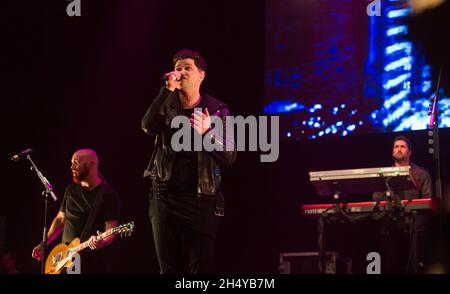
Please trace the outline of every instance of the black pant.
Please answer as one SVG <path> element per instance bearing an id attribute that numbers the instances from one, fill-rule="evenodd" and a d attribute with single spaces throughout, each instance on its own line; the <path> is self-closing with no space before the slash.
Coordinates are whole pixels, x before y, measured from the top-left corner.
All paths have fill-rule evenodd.
<path id="1" fill-rule="evenodd" d="M 386 219 L 382 226 L 382 231 L 379 244 L 382 262 L 382 273 L 401 273 L 418 274 L 423 273 L 423 269 L 428 265 L 428 257 L 425 250 L 430 247 L 428 227 L 429 217 L 426 215 L 417 215 L 415 216 L 408 216 L 397 219 Z"/>
<path id="2" fill-rule="evenodd" d="M 195 196 L 191 198 L 182 197 L 182 198 L 165 193 L 150 200 L 150 218 L 152 225 L 153 234 L 156 251 L 162 274 L 171 273 L 212 273 L 212 262 L 214 251 L 214 242 L 216 226 L 216 218 L 214 214 L 215 203 L 214 199 L 199 199 Z"/>

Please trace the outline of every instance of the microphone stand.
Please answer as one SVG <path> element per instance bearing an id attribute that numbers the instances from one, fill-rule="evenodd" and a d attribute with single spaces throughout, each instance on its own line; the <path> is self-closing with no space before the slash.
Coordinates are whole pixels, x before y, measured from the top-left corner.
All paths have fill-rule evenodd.
<path id="1" fill-rule="evenodd" d="M 443 205 L 442 186 L 441 179 L 440 156 L 439 144 L 438 107 L 438 94 L 442 71 L 442 67 L 439 72 L 438 80 L 435 94 L 431 99 L 432 102 L 429 108 L 428 114 L 430 117 L 428 136 L 429 136 L 428 142 L 430 146 L 429 153 L 432 154 L 435 162 L 435 169 L 436 173 L 435 180 L 435 191 L 438 204 L 440 223 L 442 226 L 443 218 Z"/>
<path id="2" fill-rule="evenodd" d="M 48 196 L 50 195 L 54 201 L 57 201 L 57 198 L 50 183 L 47 179 L 40 171 L 32 160 L 30 155 L 27 155 L 27 159 L 31 164 L 31 170 L 35 171 L 45 188 L 45 190 L 41 193 L 44 197 L 44 217 L 42 237 L 41 245 L 42 249 L 42 254 L 41 273 L 45 275 L 46 248 L 47 246 L 47 222 L 48 200 Z"/>

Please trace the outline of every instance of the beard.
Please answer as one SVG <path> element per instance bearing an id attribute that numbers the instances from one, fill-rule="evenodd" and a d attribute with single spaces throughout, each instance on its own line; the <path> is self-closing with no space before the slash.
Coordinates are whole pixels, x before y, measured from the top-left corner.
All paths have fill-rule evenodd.
<path id="1" fill-rule="evenodd" d="M 86 180 L 89 174 L 89 171 L 86 165 L 81 168 L 74 174 L 73 172 L 72 174 L 72 178 L 74 182 L 74 183 L 78 184 L 83 181 Z"/>
<path id="2" fill-rule="evenodd" d="M 402 154 L 394 154 L 393 157 L 396 162 L 404 162 L 408 160 L 408 155 Z"/>

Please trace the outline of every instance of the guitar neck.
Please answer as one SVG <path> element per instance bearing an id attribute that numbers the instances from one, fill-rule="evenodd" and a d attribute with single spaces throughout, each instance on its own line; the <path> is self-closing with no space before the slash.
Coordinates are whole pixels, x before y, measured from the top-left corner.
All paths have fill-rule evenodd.
<path id="1" fill-rule="evenodd" d="M 94 238 L 95 241 L 100 241 L 107 238 L 113 234 L 113 232 L 114 228 L 110 228 L 112 229 L 107 230 Z M 74 252 L 78 252 L 83 250 L 89 246 L 89 244 L 88 246 L 89 241 L 86 241 L 82 243 L 72 248 L 72 249 Z"/>

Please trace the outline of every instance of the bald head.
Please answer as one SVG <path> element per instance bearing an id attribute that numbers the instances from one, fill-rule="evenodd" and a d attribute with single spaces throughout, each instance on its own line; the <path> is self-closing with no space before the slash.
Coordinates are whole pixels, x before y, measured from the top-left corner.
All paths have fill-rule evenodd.
<path id="1" fill-rule="evenodd" d="M 95 151 L 91 149 L 79 149 L 81 150 L 77 150 L 74 154 L 74 156 L 77 155 L 81 160 L 86 161 L 93 162 L 98 168 L 99 161 L 98 157 Z"/>
<path id="2" fill-rule="evenodd" d="M 96 152 L 91 149 L 80 149 L 75 152 L 72 157 L 71 164 L 72 175 L 74 182 L 79 183 L 79 182 L 88 180 L 90 178 L 97 177 L 98 171 L 99 160 Z"/>

